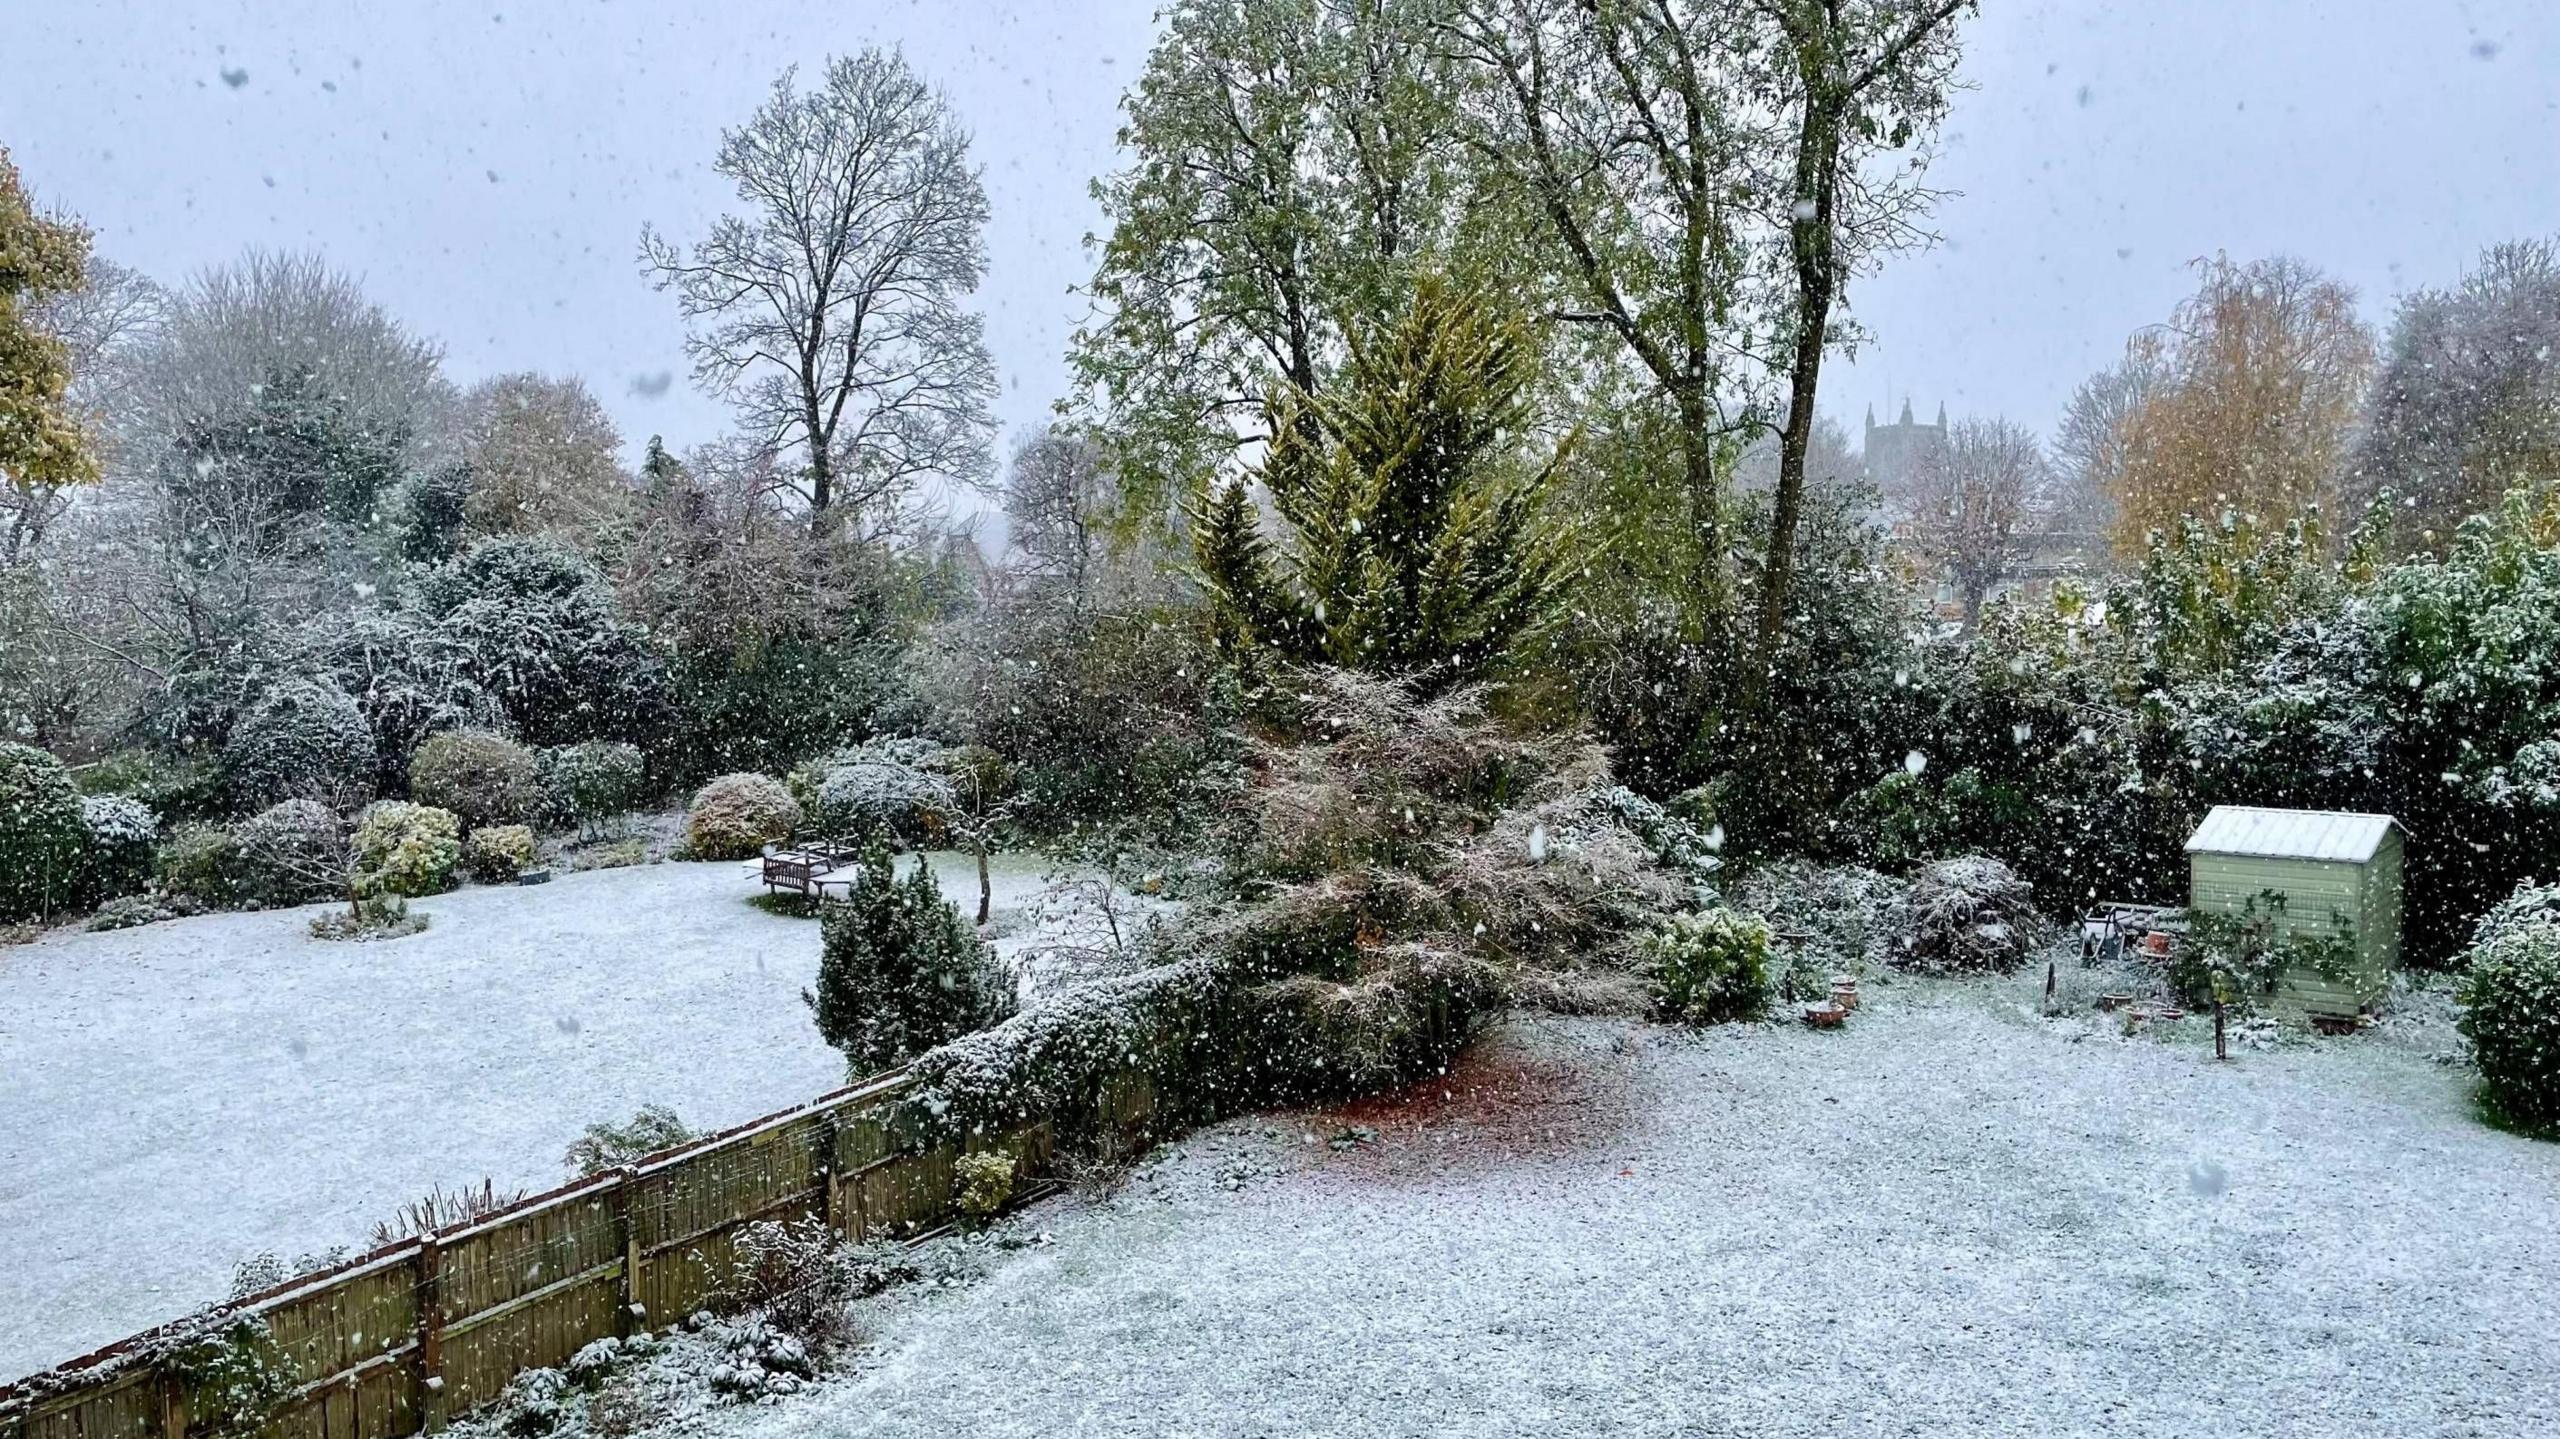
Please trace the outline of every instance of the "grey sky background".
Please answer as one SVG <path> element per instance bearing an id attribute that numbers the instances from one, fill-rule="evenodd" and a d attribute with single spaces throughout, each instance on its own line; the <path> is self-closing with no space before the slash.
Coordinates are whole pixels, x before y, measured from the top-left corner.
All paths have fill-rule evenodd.
<path id="1" fill-rule="evenodd" d="M 39 196 L 88 220 L 107 255 L 171 282 L 253 245 L 321 250 L 412 328 L 441 340 L 457 382 L 518 368 L 585 375 L 635 450 L 653 432 L 680 448 L 723 432 L 723 405 L 690 386 L 674 304 L 643 279 L 635 254 L 643 220 L 690 238 L 730 199 L 709 166 L 720 128 L 750 114 L 782 66 L 891 42 L 951 95 L 974 132 L 993 208 L 985 304 L 1008 432 L 1038 423 L 1067 382 L 1061 356 L 1084 303 L 1068 292 L 1090 272 L 1083 237 L 1100 223 L 1086 183 L 1112 165 L 1118 101 L 1152 41 L 1151 0 L 1086 3 L 566 0 L 462 5 L 400 0 L 0 0 L 0 134 Z M 1957 192 L 1938 212 L 1939 249 L 1896 259 L 1850 294 L 1874 341 L 1830 373 L 1824 407 L 1855 429 L 1866 405 L 2002 415 L 2048 432 L 2074 385 L 2190 289 L 2193 258 L 2296 253 L 2355 284 L 2377 325 L 2405 290 L 2449 282 L 2489 242 L 2560 231 L 2560 2 L 2518 0 L 1989 0 L 1967 28 L 1965 79 L 1933 178 Z"/>

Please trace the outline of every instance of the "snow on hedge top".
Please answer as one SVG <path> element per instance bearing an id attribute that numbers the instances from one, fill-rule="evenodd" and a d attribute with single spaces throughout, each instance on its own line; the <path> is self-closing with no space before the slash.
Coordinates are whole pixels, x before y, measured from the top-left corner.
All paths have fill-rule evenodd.
<path id="1" fill-rule="evenodd" d="M 2388 815 L 2216 805 L 2184 845 L 2187 852 L 2290 858 L 2361 863 L 2371 859 L 2395 821 Z"/>

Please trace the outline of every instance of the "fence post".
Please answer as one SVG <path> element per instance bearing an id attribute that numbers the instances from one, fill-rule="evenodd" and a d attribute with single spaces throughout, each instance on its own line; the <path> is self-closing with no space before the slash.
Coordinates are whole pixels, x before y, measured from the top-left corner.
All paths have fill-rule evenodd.
<path id="1" fill-rule="evenodd" d="M 642 1294 L 641 1258 L 637 1227 L 632 1213 L 634 1192 L 640 1175 L 636 1166 L 626 1165 L 620 1169 L 615 1190 L 614 1209 L 617 1236 L 623 1257 L 621 1301 L 618 1305 L 614 1333 L 625 1336 L 647 1327 Z"/>
<path id="2" fill-rule="evenodd" d="M 836 1160 L 841 1109 L 829 1109 L 821 1113 L 815 1132 L 817 1151 L 816 1166 L 820 1189 L 820 1215 L 823 1225 L 832 1233 L 842 1233 L 840 1222 L 842 1196 Z"/>
<path id="3" fill-rule="evenodd" d="M 182 1381 L 175 1372 L 164 1368 L 159 1375 L 159 1389 L 161 1409 L 161 1431 L 164 1439 L 186 1439 L 187 1417 Z M 8 1429 L 8 1433 L 17 1434 L 23 1431 Z M 0 1424 L 0 1429 L 7 1429 L 6 1424 Z"/>
<path id="4" fill-rule="evenodd" d="M 416 1262 L 419 1276 L 417 1298 L 420 1388 L 418 1410 L 422 1432 L 433 1432 L 443 1427 L 446 1413 L 442 1350 L 444 1319 L 441 1247 L 437 1236 L 432 1231 L 420 1237 Z"/>

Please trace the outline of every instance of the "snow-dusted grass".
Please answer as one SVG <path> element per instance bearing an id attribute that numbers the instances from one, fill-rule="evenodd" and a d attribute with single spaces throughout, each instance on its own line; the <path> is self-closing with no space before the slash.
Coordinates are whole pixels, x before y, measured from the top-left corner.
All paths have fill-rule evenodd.
<path id="1" fill-rule="evenodd" d="M 1054 1201 L 1025 1217 L 1057 1242 L 1004 1258 L 981 1284 L 881 1309 L 865 1366 L 816 1392 L 685 1428 L 749 1439 L 841 1439 L 874 1435 L 2543 1435 L 2560 1432 L 2560 1152 L 2477 1124 L 2463 1072 L 2430 1062 L 2433 1033 L 2379 1034 L 2253 1050 L 2223 1066 L 2185 1036 L 2124 1038 L 2109 1020 L 2037 1018 L 2041 967 L 2014 980 L 1879 984 L 1846 1031 L 1734 1026 L 1699 1035 L 1599 1022 L 1514 1021 L 1443 1085 L 1345 1114 L 1246 1119 L 1193 1136 L 1106 1202 Z"/>
<path id="2" fill-rule="evenodd" d="M 372 1225 L 430 1188 L 492 1177 L 501 1189 L 543 1189 L 566 1178 L 561 1152 L 585 1125 L 664 1103 L 698 1130 L 728 1125 L 810 1097 L 843 1082 L 841 1057 L 821 1043 L 800 996 L 817 972 L 818 926 L 762 913 L 745 902 L 757 887 L 732 864 L 663 864 L 566 875 L 545 886 L 472 888 L 414 903 L 433 924 L 416 937 L 362 944 L 315 941 L 306 929 L 317 908 L 208 916 L 100 934 L 65 931 L 0 951 L 0 1378 L 59 1361 L 222 1296 L 235 1262 L 260 1249 L 292 1254 L 363 1242 Z M 1000 857 L 995 870 L 999 946 L 1014 952 L 1037 939 L 1042 870 L 1036 859 Z M 975 871 L 961 856 L 936 857 L 947 894 L 974 913 Z"/>

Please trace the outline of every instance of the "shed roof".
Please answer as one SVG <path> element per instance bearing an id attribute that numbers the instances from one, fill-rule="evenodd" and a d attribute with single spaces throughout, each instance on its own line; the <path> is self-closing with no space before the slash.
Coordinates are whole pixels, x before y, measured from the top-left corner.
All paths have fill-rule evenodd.
<path id="1" fill-rule="evenodd" d="M 2370 860 L 2395 822 L 2389 815 L 2279 809 L 2223 805 L 2214 807 L 2185 844 L 2185 851 L 2359 863 Z"/>

